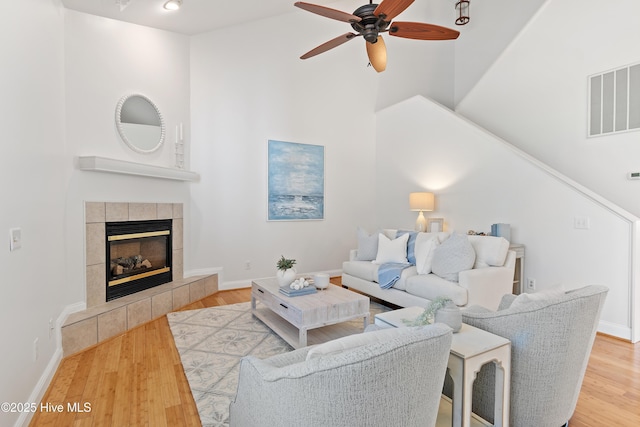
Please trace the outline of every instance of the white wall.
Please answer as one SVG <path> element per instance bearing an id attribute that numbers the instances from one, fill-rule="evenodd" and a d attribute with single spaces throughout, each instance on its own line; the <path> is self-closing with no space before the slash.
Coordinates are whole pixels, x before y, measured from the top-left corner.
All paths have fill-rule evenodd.
<path id="1" fill-rule="evenodd" d="M 191 106 L 193 125 L 193 169 L 202 174 L 201 184 L 192 187 L 193 256 L 191 271 L 219 269 L 225 286 L 246 286 L 252 278 L 273 275 L 276 260 L 282 254 L 297 259 L 299 272 L 340 269 L 355 241 L 356 225 L 370 226 L 375 214 L 373 179 L 375 121 L 374 110 L 420 93 L 449 105 L 453 103 L 453 42 L 427 42 L 385 37 L 389 57 L 387 71 L 379 75 L 369 66 L 363 39 L 358 38 L 321 55 L 302 61 L 298 56 L 350 29 L 347 24 L 295 9 L 289 14 L 193 37 L 191 56 Z M 325 220 L 310 222 L 266 222 L 266 148 L 268 139 L 325 145 Z M 430 2 L 413 5 L 397 18 L 453 26 L 454 8 Z M 359 1 L 350 0 L 330 4 L 332 8 L 351 12 L 363 4 Z M 244 268 L 247 261 L 251 262 L 251 271 Z"/>
<path id="2" fill-rule="evenodd" d="M 63 75 L 64 68 L 63 45 L 63 21 L 62 8 L 57 1 L 26 0 L 6 4 L 0 19 L 3 63 L 0 69 L 0 114 L 3 124 L 2 151 L 0 167 L 2 206 L 0 210 L 0 269 L 2 273 L 2 296 L 0 300 L 0 319 L 3 347 L 0 366 L 0 402 L 28 402 L 35 384 L 40 380 L 55 350 L 55 340 L 49 338 L 48 325 L 49 318 L 55 318 L 66 301 L 64 293 L 59 293 L 66 285 L 65 259 L 60 247 L 64 240 L 65 190 L 64 128 Z M 8 230 L 14 227 L 22 227 L 22 249 L 9 253 Z M 19 414 L 1 412 L 0 425 L 12 425 L 17 421 Z M 39 356 L 37 361 L 33 360 L 33 342 L 37 337 Z"/>
<path id="3" fill-rule="evenodd" d="M 470 6 L 470 23 L 457 28 L 462 32 L 455 44 L 455 103 L 459 102 L 474 86 L 545 1 L 541 0 L 516 1 L 510 0 L 487 0 L 479 2 L 471 1 Z"/>
<path id="4" fill-rule="evenodd" d="M 386 71 L 379 74 L 379 91 L 375 106 L 379 110 L 416 95 L 423 95 L 451 108 L 454 106 L 454 64 L 456 51 L 461 38 L 465 39 L 464 28 L 455 25 L 455 10 L 452 2 L 415 2 L 393 20 L 397 21 L 422 22 L 446 27 L 462 32 L 458 40 L 448 41 L 429 41 L 406 39 L 383 34 L 387 48 L 388 60 Z M 364 45 L 362 39 L 355 42 Z M 364 4 L 360 0 L 359 5 Z"/>
<path id="5" fill-rule="evenodd" d="M 0 251 L 5 291 L 0 301 L 5 347 L 12 349 L 2 353 L 0 395 L 3 402 L 37 402 L 61 356 L 59 336 L 49 337 L 49 319 L 59 326 L 69 308 L 85 303 L 84 252 L 84 201 L 183 202 L 188 216 L 189 184 L 161 180 L 78 171 L 75 158 L 80 155 L 95 155 L 165 166 L 173 166 L 173 144 L 167 144 L 157 153 L 146 156 L 130 151 L 119 138 L 114 123 L 116 104 L 122 95 L 139 92 L 149 96 L 160 108 L 170 129 L 178 122 L 189 123 L 189 41 L 187 37 L 65 10 L 58 3 L 29 0 L 12 4 L 1 19 L 3 39 L 18 43 L 5 42 L 5 61 L 2 68 L 2 116 L 7 124 L 3 145 L 4 153 L 0 173 L 5 183 L 2 187 L 4 204 L 0 219 L 6 237 L 10 227 L 22 227 L 23 248 L 15 252 Z M 28 414 L 4 414 L 0 415 L 0 425 L 22 423 Z M 33 342 L 38 337 L 39 358 L 33 362 Z M 189 252 L 185 241 L 185 259 Z"/>
<path id="6" fill-rule="evenodd" d="M 445 218 L 445 229 L 462 233 L 472 230 L 489 232 L 492 223 L 509 223 L 512 227 L 512 241 L 525 245 L 525 275 L 537 281 L 537 291 L 560 286 L 570 289 L 590 284 L 603 284 L 610 288 L 602 316 L 601 330 L 628 339 L 630 335 L 630 320 L 629 316 L 631 223 L 572 189 L 532 163 L 507 144 L 435 103 L 419 96 L 377 113 L 377 160 L 376 175 L 378 227 L 414 229 L 416 214 L 408 210 L 408 193 L 415 191 L 433 191 L 436 195 L 436 210 L 425 216 Z M 574 229 L 575 216 L 590 217 L 591 228 L 587 230 Z"/>
<path id="7" fill-rule="evenodd" d="M 638 132 L 587 139 L 587 76 L 640 61 L 637 42 L 640 38 L 640 27 L 629 17 L 640 16 L 640 2 L 633 0 L 621 0 L 614 2 L 585 2 L 577 0 L 549 0 L 466 97 L 458 104 L 457 111 L 585 186 L 636 215 L 640 215 L 640 182 L 626 180 L 626 173 L 640 170 L 640 148 Z"/>
<path id="8" fill-rule="evenodd" d="M 169 167 L 174 166 L 175 125 L 181 122 L 188 126 L 189 120 L 189 40 L 187 36 L 69 10 L 65 10 L 66 104 L 68 115 L 67 127 L 69 151 L 75 155 L 94 155 Z M 149 154 L 141 154 L 133 151 L 122 141 L 117 132 L 114 121 L 116 105 L 122 96 L 138 92 L 147 96 L 158 106 L 166 123 L 167 133 L 164 144 L 159 151 Z"/>
<path id="9" fill-rule="evenodd" d="M 85 302 L 85 281 L 84 260 L 84 201 L 142 202 L 183 202 L 186 216 L 189 211 L 189 186 L 195 184 L 148 178 L 81 171 L 76 168 L 77 156 L 98 156 L 168 167 L 175 165 L 174 149 L 176 124 L 183 123 L 187 144 L 189 140 L 189 37 L 177 34 L 113 20 L 65 9 L 65 86 L 67 121 L 66 151 L 70 176 L 67 185 L 66 213 L 67 267 L 68 281 L 67 290 L 70 303 Z M 132 93 L 140 93 L 152 99 L 163 115 L 167 129 L 165 143 L 157 152 L 150 154 L 135 153 L 120 139 L 115 126 L 115 109 L 120 97 Z M 185 263 L 188 259 L 188 236 L 185 236 Z"/>
<path id="10" fill-rule="evenodd" d="M 344 45 L 317 57 L 302 62 L 297 56 L 339 33 L 323 28 L 330 20 L 301 12 L 193 37 L 191 55 L 191 105 L 193 129 L 192 165 L 201 175 L 201 183 L 192 187 L 192 270 L 220 268 L 224 286 L 247 286 L 252 278 L 274 276 L 276 260 L 282 255 L 297 259 L 299 272 L 340 269 L 355 239 L 356 225 L 372 223 L 375 114 L 373 108 L 376 95 L 377 74 L 363 63 L 366 54 L 363 46 Z M 267 222 L 267 143 L 269 139 L 325 146 L 325 219 L 321 221 Z M 308 19 L 310 27 L 305 30 L 298 22 L 303 17 Z M 245 270 L 245 261 L 251 261 L 251 270 Z"/>

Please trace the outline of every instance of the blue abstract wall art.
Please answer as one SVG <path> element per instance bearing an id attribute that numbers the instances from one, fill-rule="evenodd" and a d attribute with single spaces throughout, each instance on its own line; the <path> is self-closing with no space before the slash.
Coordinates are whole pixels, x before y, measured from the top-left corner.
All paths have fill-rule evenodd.
<path id="1" fill-rule="evenodd" d="M 324 219 L 324 146 L 268 140 L 268 220 L 319 220 Z"/>

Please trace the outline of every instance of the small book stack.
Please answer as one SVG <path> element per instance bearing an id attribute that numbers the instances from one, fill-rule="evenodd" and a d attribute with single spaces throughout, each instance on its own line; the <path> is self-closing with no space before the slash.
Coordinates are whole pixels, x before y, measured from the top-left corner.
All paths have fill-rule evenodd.
<path id="1" fill-rule="evenodd" d="M 506 240 L 511 241 L 510 232 L 510 224 L 499 223 L 497 224 L 493 224 L 491 227 L 491 235 L 494 236 L 500 237 L 504 237 Z"/>
<path id="2" fill-rule="evenodd" d="M 309 286 L 296 290 L 289 287 L 291 286 L 284 286 L 279 288 L 279 292 L 289 297 L 299 296 L 304 295 L 312 294 L 317 292 L 316 288 L 313 286 Z"/>

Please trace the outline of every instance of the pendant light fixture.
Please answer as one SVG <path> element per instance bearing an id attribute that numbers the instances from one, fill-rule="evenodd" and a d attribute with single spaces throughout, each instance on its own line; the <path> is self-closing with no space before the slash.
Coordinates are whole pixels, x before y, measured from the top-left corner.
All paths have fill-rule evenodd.
<path id="1" fill-rule="evenodd" d="M 469 9 L 470 1 L 468 0 L 458 0 L 455 6 L 457 12 L 456 25 L 464 25 L 468 23 L 470 19 L 469 13 Z"/>

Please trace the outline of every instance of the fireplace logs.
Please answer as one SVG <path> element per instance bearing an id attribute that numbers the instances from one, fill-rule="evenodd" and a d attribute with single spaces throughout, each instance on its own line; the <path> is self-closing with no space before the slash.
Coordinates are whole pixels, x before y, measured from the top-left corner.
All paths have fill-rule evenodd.
<path id="1" fill-rule="evenodd" d="M 119 276 L 125 274 L 133 273 L 137 273 L 137 270 L 143 269 L 152 268 L 151 262 L 147 259 L 143 259 L 142 255 L 137 255 L 129 257 L 121 257 L 111 260 L 111 270 L 113 276 Z"/>

